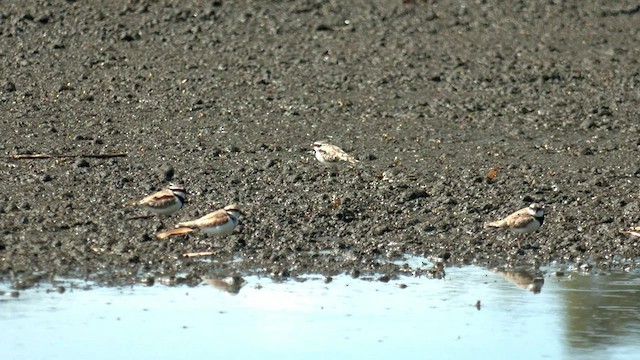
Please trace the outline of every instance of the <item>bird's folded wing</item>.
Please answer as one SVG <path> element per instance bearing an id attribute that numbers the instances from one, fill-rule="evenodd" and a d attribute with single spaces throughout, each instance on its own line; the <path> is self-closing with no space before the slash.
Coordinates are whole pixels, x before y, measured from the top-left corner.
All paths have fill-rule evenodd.
<path id="1" fill-rule="evenodd" d="M 225 223 L 229 220 L 227 212 L 223 209 L 220 209 L 193 221 L 183 222 L 176 225 L 176 228 L 185 227 L 214 227 Z"/>
<path id="2" fill-rule="evenodd" d="M 511 228 L 520 228 L 525 227 L 535 219 L 528 214 L 524 213 L 517 213 L 512 215 L 505 219 L 506 223 L 507 226 Z"/>
<path id="3" fill-rule="evenodd" d="M 341 150 L 339 156 L 341 160 L 352 163 L 356 163 L 359 162 L 356 158 Z"/>
<path id="4" fill-rule="evenodd" d="M 169 205 L 175 201 L 175 198 L 172 192 L 168 191 L 164 191 L 151 195 L 141 200 L 139 204 L 154 208 L 162 208 Z"/>

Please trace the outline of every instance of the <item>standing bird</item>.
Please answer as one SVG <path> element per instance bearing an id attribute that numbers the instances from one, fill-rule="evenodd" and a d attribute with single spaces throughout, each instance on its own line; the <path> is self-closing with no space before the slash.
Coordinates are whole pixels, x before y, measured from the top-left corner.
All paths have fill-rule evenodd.
<path id="1" fill-rule="evenodd" d="M 327 166 L 336 164 L 341 161 L 348 162 L 354 164 L 360 161 L 350 155 L 340 148 L 322 141 L 317 141 L 312 144 L 313 151 L 314 150 L 316 159 L 322 164 Z"/>
<path id="2" fill-rule="evenodd" d="M 153 213 L 158 215 L 169 216 L 181 209 L 186 201 L 186 196 L 187 192 L 183 186 L 175 184 L 170 184 L 169 188 L 155 193 L 139 200 L 133 200 L 126 203 L 125 206 L 140 206 Z"/>
<path id="3" fill-rule="evenodd" d="M 519 210 L 500 220 L 487 223 L 483 226 L 486 228 L 499 228 L 508 229 L 518 233 L 531 233 L 537 231 L 542 225 L 544 221 L 544 209 L 541 204 L 533 203 L 527 207 Z"/>
<path id="4" fill-rule="evenodd" d="M 207 234 L 218 235 L 230 235 L 238 224 L 239 218 L 243 214 L 237 205 L 232 204 L 215 211 L 195 220 L 178 223 L 173 229 L 155 234 L 157 238 L 162 239 L 173 236 L 186 234 L 198 231 L 201 231 Z"/>

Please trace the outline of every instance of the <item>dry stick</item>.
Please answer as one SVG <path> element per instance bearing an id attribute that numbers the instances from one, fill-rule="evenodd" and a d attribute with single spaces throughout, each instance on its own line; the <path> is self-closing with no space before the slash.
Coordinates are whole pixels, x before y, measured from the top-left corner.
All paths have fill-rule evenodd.
<path id="1" fill-rule="evenodd" d="M 103 158 L 126 157 L 128 153 L 113 153 L 109 154 L 83 154 L 75 155 L 71 154 L 63 155 L 34 154 L 28 154 L 6 155 L 2 157 L 9 158 L 17 160 L 28 159 L 38 159 L 61 158 L 76 158 L 80 157 L 93 158 Z"/>
<path id="2" fill-rule="evenodd" d="M 209 256 L 214 255 L 214 252 L 197 252 L 193 253 L 185 253 L 181 255 L 184 257 L 190 258 L 194 257 L 198 257 Z"/>
<path id="3" fill-rule="evenodd" d="M 194 232 L 195 230 L 190 228 L 184 227 L 180 227 L 182 228 L 178 228 L 167 230 L 162 232 L 156 233 L 156 237 L 159 239 L 163 239 L 174 236 L 187 234 L 190 233 Z"/>
<path id="4" fill-rule="evenodd" d="M 128 221 L 130 220 L 133 220 L 148 219 L 153 217 L 155 215 L 137 215 L 139 216 L 134 216 L 126 218 L 124 219 Z"/>

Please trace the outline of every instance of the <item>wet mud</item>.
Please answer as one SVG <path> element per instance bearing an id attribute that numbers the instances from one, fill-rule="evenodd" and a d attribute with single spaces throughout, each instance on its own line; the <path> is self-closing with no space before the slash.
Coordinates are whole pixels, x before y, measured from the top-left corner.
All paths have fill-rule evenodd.
<path id="1" fill-rule="evenodd" d="M 391 277 L 415 270 L 392 262 L 407 254 L 443 259 L 444 263 L 533 268 L 554 262 L 587 266 L 605 271 L 635 268 L 640 254 L 640 238 L 619 233 L 640 223 L 639 178 L 640 114 L 640 8 L 632 1 L 497 2 L 493 1 L 124 1 L 104 2 L 9 0 L 0 4 L 0 133 L 0 276 L 23 288 L 57 276 L 87 277 L 112 285 L 140 282 L 151 284 L 159 277 L 192 284 L 206 277 L 250 273 L 287 278 L 302 274 L 383 274 Z M 181 221 L 197 218 L 232 202 L 240 205 L 246 214 L 232 236 L 218 237 L 193 234 L 160 240 L 154 234 Z M 130 219 L 147 214 L 143 209 L 123 207 L 126 202 L 165 188 L 173 181 L 187 187 L 189 204 L 169 218 Z M 536 201 L 545 204 L 545 223 L 535 234 L 519 235 L 482 226 Z M 356 164 L 327 168 L 315 161 L 310 144 L 325 139 L 360 159 Z M 12 155 L 46 154 L 54 157 L 12 159 Z M 208 252 L 209 256 L 183 257 L 192 252 Z"/>

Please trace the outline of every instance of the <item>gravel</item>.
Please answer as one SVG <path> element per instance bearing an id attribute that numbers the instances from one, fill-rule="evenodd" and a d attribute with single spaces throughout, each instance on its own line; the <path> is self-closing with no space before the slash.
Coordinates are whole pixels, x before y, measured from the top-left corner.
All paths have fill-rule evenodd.
<path id="1" fill-rule="evenodd" d="M 183 1 L 105 1 L 96 3 L 7 0 L 0 8 L 1 125 L 0 193 L 0 279 L 11 280 L 15 287 L 28 287 L 56 276 L 79 276 L 114 285 L 141 282 L 154 284 L 154 278 L 180 279 L 176 283 L 196 284 L 208 275 L 250 273 L 276 277 L 294 277 L 301 274 L 372 274 L 387 279 L 413 270 L 392 261 L 407 255 L 431 257 L 453 265 L 532 267 L 548 264 L 589 264 L 602 271 L 635 269 L 640 258 L 639 239 L 620 234 L 619 230 L 640 224 L 639 200 L 640 98 L 638 5 L 631 1 L 496 2 L 492 1 Z M 247 213 L 234 234 L 220 239 L 199 234 L 159 241 L 154 232 L 212 211 L 236 201 Z M 166 187 L 170 181 L 183 184 L 189 192 L 189 203 L 172 218 L 129 219 L 147 214 L 141 209 L 123 208 L 124 202 Z M 482 229 L 483 223 L 506 215 L 534 201 L 544 203 L 548 214 L 541 230 L 528 236 Z M 309 144 L 323 138 L 361 159 L 357 165 L 325 169 L 314 158 Z M 11 159 L 18 154 L 75 155 L 42 159 Z M 205 258 L 183 258 L 184 252 L 212 252 Z M 98 158 L 84 155 L 125 153 L 126 157 Z M 490 182 L 485 177 L 496 165 L 501 169 Z"/>

